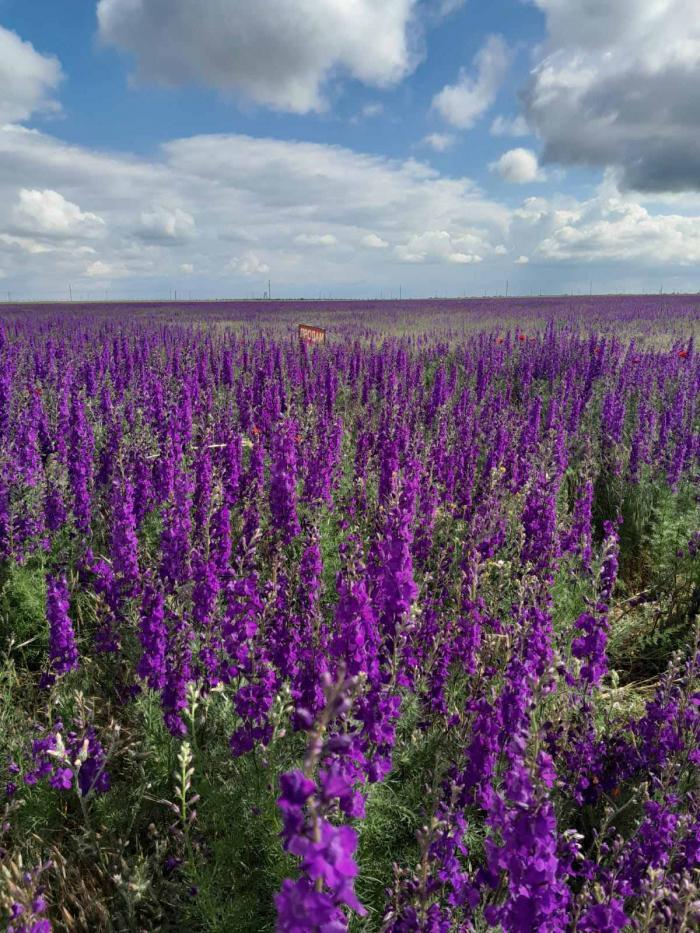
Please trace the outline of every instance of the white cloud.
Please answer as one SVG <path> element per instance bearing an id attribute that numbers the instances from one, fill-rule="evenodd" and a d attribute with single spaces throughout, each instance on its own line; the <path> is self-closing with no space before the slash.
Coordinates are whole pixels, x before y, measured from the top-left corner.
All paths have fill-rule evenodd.
<path id="1" fill-rule="evenodd" d="M 544 161 L 616 168 L 625 187 L 643 191 L 700 191 L 700 147 L 697 142 L 700 113 L 700 9 L 696 0 L 533 0 L 546 16 L 548 37 L 524 95 L 529 122 L 544 141 Z"/>
<path id="2" fill-rule="evenodd" d="M 30 233 L 54 236 L 73 237 L 92 236 L 103 233 L 104 222 L 102 218 L 93 213 L 82 211 L 78 205 L 67 200 L 58 192 L 50 189 L 40 190 L 22 188 L 19 193 L 19 200 L 13 210 L 13 218 L 17 229 Z"/>
<path id="3" fill-rule="evenodd" d="M 194 219 L 192 215 L 178 207 L 172 210 L 156 204 L 152 209 L 141 212 L 138 235 L 145 239 L 149 239 L 166 241 L 171 240 L 185 240 L 190 239 L 195 235 L 196 227 Z"/>
<path id="4" fill-rule="evenodd" d="M 354 0 L 345 3 L 338 0 L 197 0 L 99 0 L 97 13 L 100 37 L 105 41 L 135 55 L 139 77 L 169 85 L 197 82 L 241 95 L 257 103 L 284 110 L 300 113 L 324 109 L 323 87 L 330 75 L 340 72 L 371 86 L 388 87 L 400 81 L 418 62 L 411 40 L 417 26 L 418 0 Z"/>
<path id="5" fill-rule="evenodd" d="M 382 114 L 384 110 L 383 104 L 376 102 L 366 103 L 362 108 L 361 113 L 362 118 L 373 118 Z"/>
<path id="6" fill-rule="evenodd" d="M 373 233 L 370 233 L 361 238 L 361 243 L 366 247 L 372 249 L 385 249 L 390 245 L 387 241 Z"/>
<path id="7" fill-rule="evenodd" d="M 458 10 L 465 4 L 466 0 L 439 0 L 439 11 L 442 16 L 447 16 Z"/>
<path id="8" fill-rule="evenodd" d="M 8 234 L 0 234 L 0 243 L 8 247 L 13 247 L 34 256 L 41 253 L 51 252 L 51 247 L 39 242 L 33 238 L 21 236 L 15 236 Z"/>
<path id="9" fill-rule="evenodd" d="M 85 271 L 86 275 L 91 278 L 98 278 L 102 279 L 111 277 L 114 273 L 113 269 L 110 265 L 99 260 L 89 263 Z"/>
<path id="10" fill-rule="evenodd" d="M 610 197 L 598 197 L 582 204 L 575 210 L 567 212 L 546 212 L 544 216 L 550 229 L 538 245 L 536 254 L 548 260 L 583 263 L 620 263 L 658 268 L 662 266 L 693 266 L 700 263 L 700 217 L 674 214 L 654 215 L 632 198 L 618 194 Z"/>
<path id="11" fill-rule="evenodd" d="M 192 274 L 194 271 L 194 265 L 191 263 L 182 263 L 180 267 L 180 271 L 185 274 Z"/>
<path id="12" fill-rule="evenodd" d="M 0 26 L 0 124 L 26 120 L 35 112 L 54 112 L 61 108 L 51 97 L 62 77 L 61 65 L 54 57 L 42 55 L 35 50 L 31 43 L 24 41 L 14 33 Z"/>
<path id="13" fill-rule="evenodd" d="M 491 171 L 496 172 L 504 181 L 520 184 L 529 183 L 543 179 L 540 171 L 536 154 L 530 150 L 522 148 L 516 148 L 506 152 L 496 161 L 490 164 Z"/>
<path id="14" fill-rule="evenodd" d="M 520 255 L 515 261 L 516 266 L 517 265 L 525 265 L 529 263 L 529 259 L 528 257 L 524 255 Z"/>
<path id="15" fill-rule="evenodd" d="M 530 135 L 531 132 L 525 119 L 522 115 L 511 117 L 506 117 L 499 115 L 494 120 L 491 125 L 490 130 L 491 135 L 501 137 L 505 136 L 516 137 L 522 137 Z"/>
<path id="16" fill-rule="evenodd" d="M 397 245 L 393 253 L 400 262 L 410 264 L 437 263 L 468 264 L 481 262 L 482 258 L 476 250 L 491 252 L 491 246 L 474 231 L 467 231 L 451 233 L 445 230 L 434 230 L 419 234 L 414 234 L 404 243 Z"/>
<path id="17" fill-rule="evenodd" d="M 309 221 L 335 228 L 350 225 L 379 235 L 427 226 L 445 228 L 478 225 L 502 228 L 507 225 L 508 211 L 483 195 L 467 178 L 443 178 L 433 168 L 413 160 L 402 162 L 358 153 L 340 147 L 237 136 L 202 136 L 168 142 L 163 148 L 170 171 L 197 189 L 204 186 L 215 205 L 219 196 L 220 209 L 209 215 L 210 222 L 219 222 L 224 208 L 230 217 L 230 201 L 234 197 L 249 227 L 251 217 L 257 216 L 259 230 L 272 222 L 277 230 L 291 224 L 291 235 L 307 233 Z"/>
<path id="18" fill-rule="evenodd" d="M 490 36 L 475 57 L 473 64 L 474 76 L 470 75 L 465 69 L 461 70 L 456 85 L 446 85 L 434 98 L 432 105 L 448 123 L 460 129 L 469 129 L 494 102 L 509 65 L 510 56 L 504 40 L 498 36 Z"/>
<path id="19" fill-rule="evenodd" d="M 229 264 L 229 268 L 241 274 L 246 277 L 252 277 L 269 274 L 270 270 L 269 264 L 260 259 L 257 255 L 251 252 L 247 252 L 242 257 L 234 257 Z"/>
<path id="20" fill-rule="evenodd" d="M 438 152 L 445 152 L 454 144 L 455 138 L 453 134 L 433 133 L 424 137 L 422 141 L 426 145 Z"/>
<path id="21" fill-rule="evenodd" d="M 447 258 L 447 261 L 454 264 L 473 264 L 483 262 L 482 257 L 474 254 L 467 254 L 458 252 L 449 254 Z"/>
<path id="22" fill-rule="evenodd" d="M 565 197 L 529 198 L 515 210 L 486 197 L 470 179 L 445 176 L 418 160 L 398 161 L 334 146 L 238 136 L 201 136 L 171 141 L 154 157 L 102 153 L 62 142 L 46 134 L 14 126 L 0 129 L 0 266 L 7 274 L 6 291 L 47 298 L 64 294 L 66 282 L 117 280 L 126 295 L 161 296 L 192 266 L 199 296 L 261 293 L 271 275 L 278 295 L 309 295 L 309 282 L 335 294 L 372 294 L 388 282 L 402 283 L 404 294 L 424 295 L 464 288 L 465 268 L 476 292 L 503 275 L 504 280 L 517 257 L 528 255 L 531 267 L 540 266 L 546 288 L 567 290 L 575 267 L 594 265 L 597 288 L 623 280 L 653 287 L 661 268 L 665 282 L 693 287 L 695 267 L 700 264 L 700 199 L 640 204 L 638 197 L 620 195 L 610 178 L 588 202 Z M 20 230 L 14 212 L 20 190 L 61 193 L 59 217 L 68 205 L 70 235 L 47 231 L 34 212 L 30 229 Z M 195 238 L 144 239 L 137 228 L 141 212 L 151 212 L 153 204 L 197 218 Z M 335 237 L 338 247 L 296 244 L 295 237 Z M 102 219 L 86 237 L 91 215 Z M 89 277 L 85 267 L 99 262 Z"/>
<path id="23" fill-rule="evenodd" d="M 444 230 L 456 239 L 470 230 L 479 236 L 477 245 L 456 243 L 447 252 L 486 255 L 488 245 L 505 240 L 510 210 L 486 197 L 468 178 L 443 177 L 435 169 L 414 159 L 398 161 L 333 146 L 237 136 L 201 136 L 169 141 L 155 158 L 101 153 L 65 143 L 43 133 L 15 126 L 0 128 L 0 235 L 22 241 L 21 245 L 0 241 L 0 267 L 13 269 L 8 287 L 17 292 L 52 295 L 62 293 L 64 284 L 85 274 L 85 261 L 75 250 L 88 228 L 73 230 L 70 236 L 36 231 L 36 217 L 29 230 L 19 230 L 13 215 L 20 189 L 58 192 L 74 209 L 73 220 L 101 218 L 93 234 L 100 233 L 99 261 L 118 271 L 123 288 L 133 294 L 162 294 L 186 262 L 197 270 L 198 289 L 226 295 L 245 290 L 264 265 L 273 270 L 278 287 L 303 294 L 309 282 L 309 251 L 314 248 L 314 279 L 335 289 L 367 287 L 386 281 L 387 267 L 399 265 L 392 249 L 366 237 L 374 237 L 387 244 L 405 243 L 413 232 Z M 141 213 L 154 213 L 153 204 L 197 218 L 195 238 L 143 238 L 140 224 Z M 322 242 L 294 243 L 296 237 L 335 237 L 338 247 L 324 247 Z M 428 288 L 424 276 L 418 276 L 414 287 Z M 411 288 L 411 275 L 401 275 L 405 289 Z M 337 259 L 341 243 L 344 261 Z"/>
<path id="24" fill-rule="evenodd" d="M 329 247 L 337 245 L 337 238 L 332 234 L 309 234 L 303 233 L 294 237 L 294 242 L 299 245 L 306 246 L 316 246 Z"/>

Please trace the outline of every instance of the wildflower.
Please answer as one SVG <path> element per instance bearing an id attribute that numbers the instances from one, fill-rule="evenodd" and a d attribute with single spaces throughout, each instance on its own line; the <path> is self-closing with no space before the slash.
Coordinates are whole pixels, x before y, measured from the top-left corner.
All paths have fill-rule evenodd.
<path id="1" fill-rule="evenodd" d="M 69 615 L 69 593 L 65 577 L 56 577 L 49 575 L 47 579 L 47 616 L 49 624 L 49 672 L 44 678 L 44 683 L 50 684 L 56 675 L 62 675 L 78 667 L 79 656 L 72 622 Z"/>

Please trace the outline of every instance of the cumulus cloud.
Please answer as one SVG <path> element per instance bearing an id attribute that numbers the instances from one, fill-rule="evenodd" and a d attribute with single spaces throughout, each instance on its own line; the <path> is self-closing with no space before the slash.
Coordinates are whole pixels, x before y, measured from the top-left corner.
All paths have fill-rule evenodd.
<path id="1" fill-rule="evenodd" d="M 405 243 L 399 244 L 394 248 L 394 254 L 400 262 L 410 264 L 438 263 L 465 264 L 479 263 L 483 259 L 475 249 L 490 251 L 491 247 L 477 234 L 473 232 L 451 233 L 445 230 L 432 230 L 424 233 L 412 235 Z"/>
<path id="2" fill-rule="evenodd" d="M 0 236 L 0 246 L 5 247 L 5 252 L 23 252 L 32 255 L 36 255 L 53 251 L 52 247 L 33 238 L 24 236 L 14 236 L 3 232 Z"/>
<path id="3" fill-rule="evenodd" d="M 499 137 L 509 136 L 510 137 L 522 137 L 530 135 L 530 130 L 524 117 L 520 115 L 513 117 L 506 117 L 499 115 L 493 121 L 490 128 L 490 134 Z"/>
<path id="4" fill-rule="evenodd" d="M 25 232 L 60 237 L 75 237 L 92 236 L 103 233 L 104 223 L 102 218 L 93 213 L 82 211 L 78 205 L 66 199 L 58 192 L 50 189 L 40 190 L 22 188 L 19 193 L 19 199 L 13 210 L 13 217 L 16 228 Z"/>
<path id="5" fill-rule="evenodd" d="M 88 263 L 85 271 L 86 275 L 91 278 L 99 278 L 103 279 L 112 277 L 114 274 L 114 269 L 108 264 L 99 260 Z"/>
<path id="6" fill-rule="evenodd" d="M 137 231 L 138 235 L 145 239 L 161 240 L 166 242 L 191 239 L 195 234 L 196 225 L 192 215 L 178 207 L 172 210 L 156 204 L 152 209 L 142 212 L 140 216 L 140 224 Z"/>
<path id="7" fill-rule="evenodd" d="M 374 233 L 370 233 L 361 238 L 361 242 L 363 246 L 372 249 L 385 249 L 389 246 L 388 242 Z"/>
<path id="8" fill-rule="evenodd" d="M 524 255 L 520 255 L 515 261 L 516 266 L 517 265 L 525 265 L 529 263 L 529 259 L 528 257 Z"/>
<path id="9" fill-rule="evenodd" d="M 434 97 L 432 105 L 448 123 L 460 129 L 470 129 L 494 102 L 509 65 L 510 56 L 506 44 L 500 36 L 490 36 L 475 57 L 473 64 L 473 74 L 462 68 L 456 84 L 446 86 Z"/>
<path id="10" fill-rule="evenodd" d="M 269 274 L 270 270 L 270 265 L 252 252 L 248 252 L 240 257 L 234 257 L 228 267 L 246 277 L 252 277 Z"/>
<path id="11" fill-rule="evenodd" d="M 436 133 L 432 133 L 423 138 L 423 143 L 437 152 L 445 152 L 454 144 L 455 138 L 452 134 Z"/>
<path id="12" fill-rule="evenodd" d="M 31 43 L 24 41 L 13 32 L 0 26 L 0 124 L 27 120 L 35 112 L 54 112 L 60 109 L 58 103 L 51 97 L 62 77 L 62 71 L 59 62 L 53 56 L 46 56 L 36 51 Z"/>
<path id="13" fill-rule="evenodd" d="M 609 173 L 591 198 L 582 201 L 561 195 L 551 198 L 529 197 L 513 212 L 510 230 L 510 242 L 514 254 L 527 254 L 531 265 L 546 264 L 551 273 L 558 265 L 570 269 L 594 267 L 598 270 L 596 281 L 606 280 L 613 286 L 623 278 L 650 283 L 646 276 L 655 276 L 661 272 L 681 276 L 685 268 L 691 273 L 700 260 L 700 214 L 663 212 L 641 204 L 636 194 L 618 191 L 613 175 Z M 686 283 L 693 283 L 689 275 Z"/>
<path id="14" fill-rule="evenodd" d="M 541 179 L 541 175 L 536 154 L 530 150 L 522 148 L 516 148 L 506 152 L 496 161 L 490 164 L 491 171 L 495 172 L 505 181 L 519 184 L 530 183 Z"/>
<path id="15" fill-rule="evenodd" d="M 454 253 L 450 253 L 447 258 L 447 261 L 453 264 L 468 264 L 479 263 L 483 261 L 479 255 L 473 254 L 467 254 L 459 252 Z"/>
<path id="16" fill-rule="evenodd" d="M 700 115 L 700 12 L 697 0 L 555 0 L 533 0 L 546 16 L 548 38 L 524 96 L 529 122 L 544 140 L 544 161 L 616 168 L 623 186 L 641 191 L 669 191 L 700 190 L 700 146 L 697 141 Z"/>
<path id="17" fill-rule="evenodd" d="M 455 244 L 449 252 L 484 255 L 481 244 L 501 243 L 507 233 L 510 210 L 485 196 L 468 178 L 446 177 L 418 160 L 399 161 L 335 146 L 228 135 L 197 136 L 167 142 L 155 157 L 108 154 L 65 143 L 49 135 L 15 126 L 0 128 L 0 234 L 18 242 L 0 241 L 0 267 L 13 269 L 9 288 L 50 296 L 63 292 L 65 282 L 85 276 L 85 258 L 78 255 L 78 228 L 69 236 L 37 232 L 37 218 L 21 230 L 14 215 L 19 189 L 56 192 L 74 208 L 74 220 L 101 218 L 99 256 L 91 257 L 117 270 L 123 287 L 134 293 L 162 293 L 187 263 L 197 270 L 198 288 L 229 295 L 239 286 L 242 292 L 255 275 L 267 276 L 261 266 L 272 268 L 278 286 L 303 293 L 309 282 L 309 257 L 313 251 L 313 280 L 338 288 L 369 288 L 386 281 L 387 267 L 400 264 L 389 245 L 406 242 L 410 233 L 442 229 L 456 238 L 470 230 L 479 238 L 477 246 Z M 163 216 L 157 205 L 176 215 L 175 207 L 196 220 L 196 237 L 142 236 L 141 214 Z M 295 243 L 295 237 L 336 238 L 337 248 L 316 241 Z M 412 288 L 409 271 L 401 275 L 405 289 Z M 424 276 L 416 276 L 415 287 L 428 288 Z M 159 223 L 156 232 L 168 231 L 168 223 Z M 337 262 L 341 243 L 344 261 Z"/>
<path id="18" fill-rule="evenodd" d="M 65 284 L 115 282 L 129 294 L 162 296 L 178 278 L 196 271 L 198 295 L 229 295 L 264 289 L 268 276 L 274 277 L 279 294 L 308 294 L 309 280 L 334 293 L 372 294 L 390 280 L 402 283 L 405 295 L 464 289 L 466 265 L 476 291 L 492 282 L 498 264 L 505 279 L 517 256 L 528 255 L 531 267 L 543 266 L 547 287 L 568 288 L 572 268 L 596 263 L 607 268 L 611 287 L 622 275 L 641 283 L 661 267 L 665 282 L 692 284 L 694 266 L 700 262 L 700 199 L 685 198 L 683 203 L 639 203 L 639 196 L 621 195 L 611 181 L 586 202 L 570 198 L 529 198 L 515 210 L 489 198 L 469 179 L 445 176 L 417 160 L 398 161 L 334 146 L 227 135 L 199 136 L 169 141 L 155 157 L 103 153 L 63 142 L 49 135 L 15 126 L 0 128 L 0 266 L 7 274 L 6 291 L 50 298 L 65 292 Z M 155 213 L 155 205 L 196 218 L 196 237 L 143 238 L 138 226 L 142 213 Z M 45 222 L 46 198 L 24 199 L 32 206 L 21 230 L 15 212 L 21 191 L 60 194 L 59 211 L 71 234 L 56 232 L 56 220 Z M 339 247 L 295 243 L 296 237 L 336 237 Z M 605 282 L 603 272 L 595 271 L 596 284 Z"/>
<path id="19" fill-rule="evenodd" d="M 303 233 L 294 237 L 294 242 L 299 245 L 306 246 L 315 246 L 329 247 L 337 245 L 337 238 L 332 234 L 311 234 Z"/>
<path id="20" fill-rule="evenodd" d="M 644 263 L 656 268 L 666 265 L 694 266 L 700 262 L 700 217 L 675 214 L 653 215 L 642 205 L 622 195 L 606 198 L 597 198 L 583 204 L 576 210 L 550 219 L 552 230 L 538 243 L 537 254 L 549 260 L 585 263 Z"/>
<path id="21" fill-rule="evenodd" d="M 197 82 L 238 94 L 257 103 L 281 110 L 303 113 L 324 109 L 323 85 L 331 75 L 340 72 L 371 86 L 386 87 L 398 83 L 415 65 L 418 59 L 410 43 L 419 0 L 356 0 L 344 3 L 333 0 L 197 0 L 99 0 L 97 11 L 99 31 L 102 40 L 135 55 L 138 77 L 169 85 Z"/>

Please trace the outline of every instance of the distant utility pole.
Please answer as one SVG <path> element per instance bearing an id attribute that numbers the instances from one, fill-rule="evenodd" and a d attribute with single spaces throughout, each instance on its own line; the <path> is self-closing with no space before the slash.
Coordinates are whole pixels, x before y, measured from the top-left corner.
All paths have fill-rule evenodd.
<path id="1" fill-rule="evenodd" d="M 403 299 L 402 298 L 402 287 L 400 284 L 399 293 L 399 300 Z"/>
<path id="2" fill-rule="evenodd" d="M 509 292 L 509 282 L 507 279 L 506 284 L 505 296 L 507 299 Z"/>
<path id="3" fill-rule="evenodd" d="M 268 281 L 268 299 L 271 299 L 271 282 L 269 278 Z"/>
<path id="4" fill-rule="evenodd" d="M 72 287 L 69 283 L 69 296 L 71 303 L 73 299 L 72 292 Z"/>

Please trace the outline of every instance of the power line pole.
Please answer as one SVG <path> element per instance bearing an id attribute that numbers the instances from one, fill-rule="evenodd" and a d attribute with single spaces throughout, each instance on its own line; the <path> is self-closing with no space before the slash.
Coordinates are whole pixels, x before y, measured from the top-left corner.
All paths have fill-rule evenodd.
<path id="1" fill-rule="evenodd" d="M 69 283 L 69 296 L 71 303 L 73 299 L 72 292 L 72 287 Z"/>

